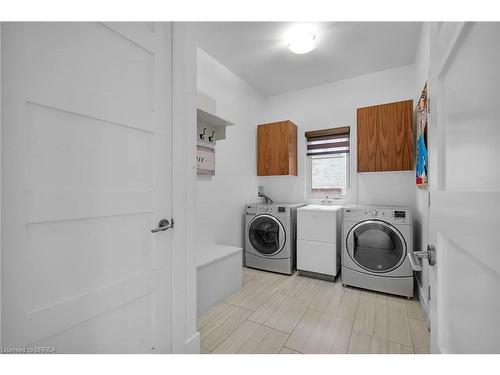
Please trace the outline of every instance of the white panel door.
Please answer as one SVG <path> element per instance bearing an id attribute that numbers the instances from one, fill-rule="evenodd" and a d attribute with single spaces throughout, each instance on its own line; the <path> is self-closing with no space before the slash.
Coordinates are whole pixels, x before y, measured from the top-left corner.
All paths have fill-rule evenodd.
<path id="1" fill-rule="evenodd" d="M 500 353 L 500 326 L 499 322 L 500 300 L 500 49 L 500 23 L 435 23 L 432 31 L 431 48 L 430 107 L 429 135 L 430 201 L 429 241 L 437 248 L 437 263 L 430 269 L 431 301 L 431 352 L 456 353 Z"/>
<path id="2" fill-rule="evenodd" d="M 90 353 L 171 352 L 171 230 L 151 233 L 161 218 L 171 218 L 171 23 L 2 23 L 2 180 L 3 184 L 2 239 L 2 347 L 53 346 L 56 352 Z"/>

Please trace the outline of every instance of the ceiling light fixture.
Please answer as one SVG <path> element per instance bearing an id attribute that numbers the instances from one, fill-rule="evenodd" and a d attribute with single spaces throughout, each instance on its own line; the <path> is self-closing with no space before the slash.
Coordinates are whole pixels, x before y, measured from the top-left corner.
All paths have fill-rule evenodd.
<path id="1" fill-rule="evenodd" d="M 310 30 L 298 27 L 290 31 L 287 40 L 288 48 L 296 54 L 303 54 L 307 53 L 311 51 L 316 47 L 317 41 L 317 36 Z"/>

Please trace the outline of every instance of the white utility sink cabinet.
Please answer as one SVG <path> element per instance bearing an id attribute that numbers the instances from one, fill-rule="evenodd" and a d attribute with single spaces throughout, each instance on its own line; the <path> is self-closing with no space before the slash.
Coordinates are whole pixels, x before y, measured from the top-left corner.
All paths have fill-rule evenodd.
<path id="1" fill-rule="evenodd" d="M 336 277 L 340 268 L 340 248 L 339 227 L 341 219 L 342 206 L 316 205 L 309 205 L 297 209 L 297 269 L 300 271 L 319 274 L 331 277 Z"/>

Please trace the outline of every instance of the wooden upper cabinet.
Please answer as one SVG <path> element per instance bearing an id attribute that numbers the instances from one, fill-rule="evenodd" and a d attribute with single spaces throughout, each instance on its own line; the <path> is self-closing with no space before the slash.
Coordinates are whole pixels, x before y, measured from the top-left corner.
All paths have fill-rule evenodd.
<path id="1" fill-rule="evenodd" d="M 413 170 L 414 152 L 413 121 L 413 100 L 392 103 L 379 105 L 357 109 L 357 168 L 358 172 L 372 172 Z"/>
<path id="2" fill-rule="evenodd" d="M 257 130 L 257 170 L 258 176 L 264 176 L 287 175 L 297 176 L 297 126 L 292 122 L 287 120 L 273 123 L 258 125 Z"/>

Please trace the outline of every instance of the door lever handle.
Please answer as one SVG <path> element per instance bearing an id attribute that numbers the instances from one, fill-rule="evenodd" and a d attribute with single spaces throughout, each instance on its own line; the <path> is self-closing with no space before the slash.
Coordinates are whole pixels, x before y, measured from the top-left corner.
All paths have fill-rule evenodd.
<path id="1" fill-rule="evenodd" d="M 410 262 L 412 269 L 417 272 L 422 272 L 423 268 L 421 263 L 420 260 L 417 259 L 417 252 L 415 251 L 413 252 L 408 252 L 408 258 Z"/>
<path id="2" fill-rule="evenodd" d="M 174 223 L 173 219 L 171 220 L 172 222 L 170 225 L 170 221 L 164 218 L 160 220 L 158 224 L 158 227 L 151 230 L 152 233 L 156 233 L 162 231 L 166 231 L 166 230 L 174 227 Z"/>
<path id="3" fill-rule="evenodd" d="M 414 251 L 411 253 L 409 253 L 410 263 L 411 261 L 413 267 L 415 265 L 417 266 L 412 268 L 416 271 L 421 271 L 421 264 L 417 259 L 427 259 L 430 266 L 434 266 L 436 262 L 436 250 L 434 245 L 428 245 L 428 246 L 427 250 L 423 251 Z M 416 269 L 416 268 L 420 268 L 420 269 Z"/>

